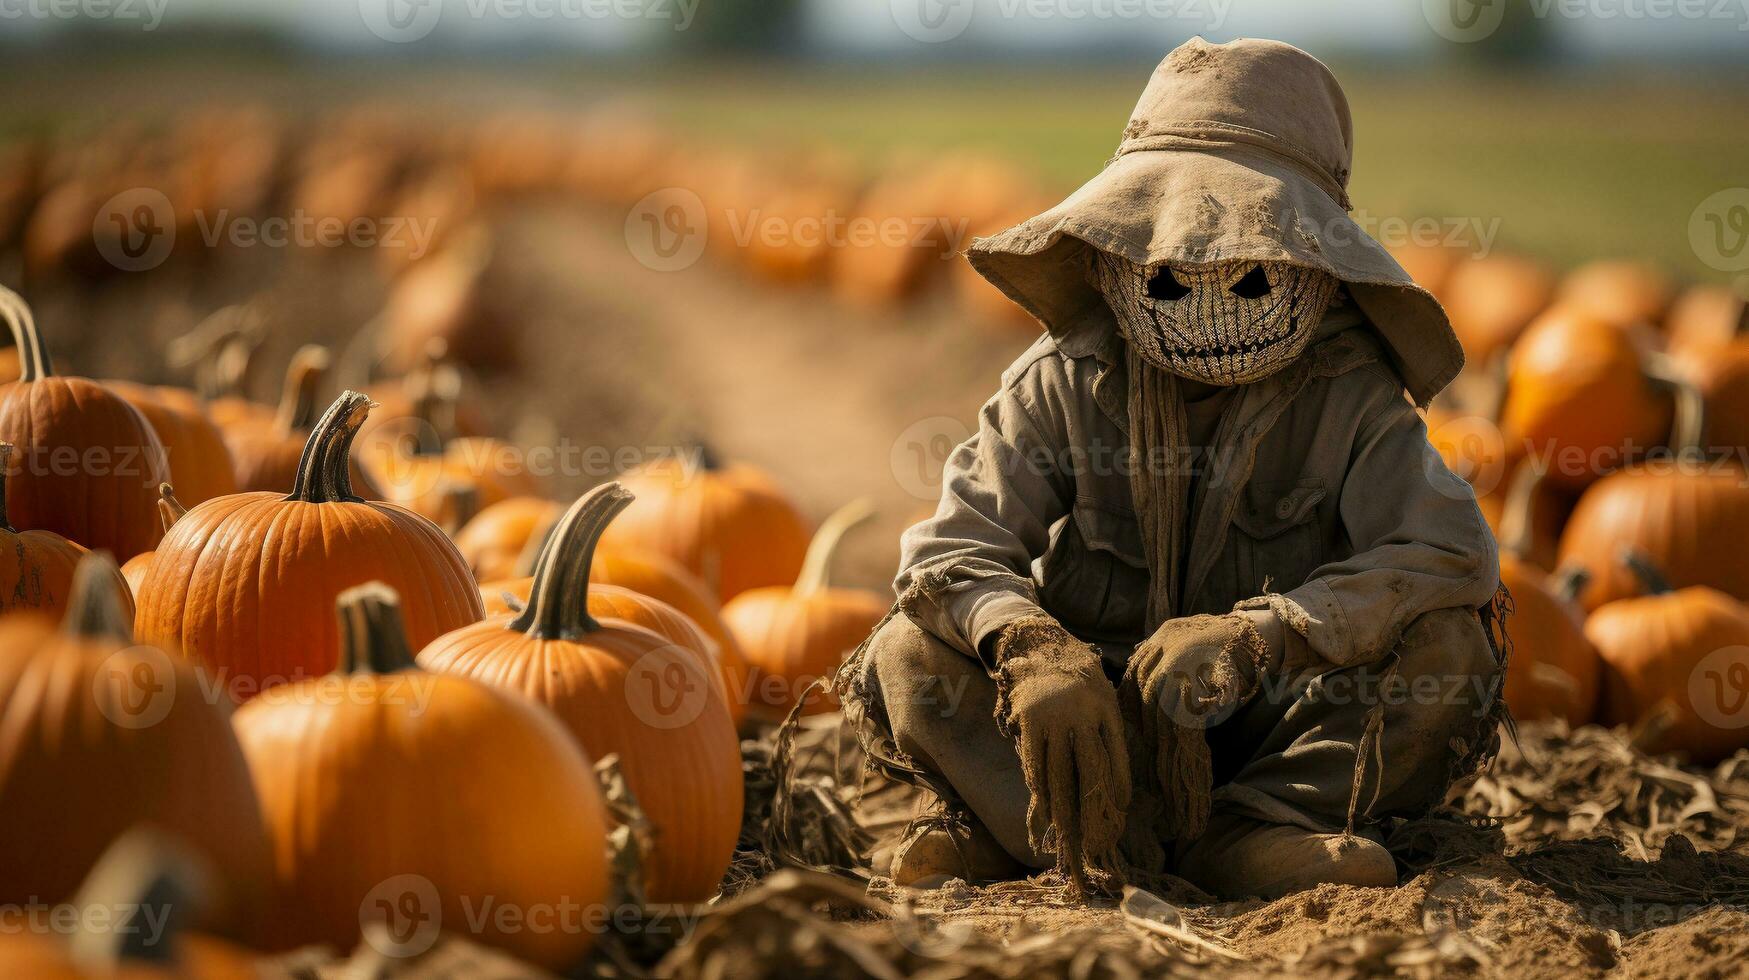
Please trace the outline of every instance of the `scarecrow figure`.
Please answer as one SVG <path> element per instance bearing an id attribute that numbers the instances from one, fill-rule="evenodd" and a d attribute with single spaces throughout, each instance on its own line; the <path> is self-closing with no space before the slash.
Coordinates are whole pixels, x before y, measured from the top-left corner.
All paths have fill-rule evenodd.
<path id="1" fill-rule="evenodd" d="M 1060 864 L 1079 883 L 1088 867 L 1145 875 L 1171 871 L 1220 896 L 1275 896 L 1323 882 L 1394 885 L 1395 863 L 1381 841 L 1389 819 L 1423 814 L 1495 751 L 1502 661 L 1496 547 L 1469 488 L 1445 467 L 1416 412 L 1459 372 L 1463 355 L 1439 305 L 1346 215 L 1353 132 L 1344 95 L 1326 66 L 1287 44 L 1249 39 L 1218 46 L 1193 38 L 1157 67 L 1107 167 L 1055 208 L 970 248 L 972 266 L 1043 323 L 1048 333 L 1007 370 L 974 435 L 950 456 L 937 513 L 904 535 L 899 604 L 840 673 L 839 688 L 876 766 L 928 789 L 931 805 L 891 848 L 891 874 L 902 884 L 1005 878 Z"/>

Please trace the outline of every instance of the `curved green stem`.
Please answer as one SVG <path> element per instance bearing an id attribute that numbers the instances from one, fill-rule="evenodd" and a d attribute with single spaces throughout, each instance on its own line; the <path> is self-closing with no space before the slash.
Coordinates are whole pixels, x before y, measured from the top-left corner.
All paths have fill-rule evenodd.
<path id="1" fill-rule="evenodd" d="M 0 285 L 0 317 L 4 317 L 18 352 L 20 367 L 19 382 L 31 382 L 40 380 L 53 375 L 52 361 L 26 301 L 17 293 Z"/>
<path id="2" fill-rule="evenodd" d="M 292 490 L 285 499 L 316 503 L 361 502 L 361 498 L 354 494 L 350 474 L 350 452 L 353 441 L 373 405 L 367 396 L 350 390 L 343 393 L 327 410 L 313 428 L 300 458 Z"/>
<path id="3" fill-rule="evenodd" d="M 378 580 L 343 591 L 335 602 L 340 630 L 340 658 L 335 672 L 339 674 L 384 674 L 416 668 L 416 663 L 405 634 L 397 593 Z"/>
<path id="4" fill-rule="evenodd" d="M 560 518 L 538 560 L 527 606 L 507 627 L 541 639 L 575 639 L 601 628 L 587 611 L 588 574 L 599 537 L 617 514 L 630 504 L 634 496 L 617 482 L 610 482 L 583 494 Z"/>
<path id="5" fill-rule="evenodd" d="M 875 513 L 871 500 L 859 498 L 843 506 L 824 521 L 811 541 L 793 589 L 794 595 L 805 596 L 829 588 L 831 566 L 839 546 L 846 533 L 870 519 Z"/>

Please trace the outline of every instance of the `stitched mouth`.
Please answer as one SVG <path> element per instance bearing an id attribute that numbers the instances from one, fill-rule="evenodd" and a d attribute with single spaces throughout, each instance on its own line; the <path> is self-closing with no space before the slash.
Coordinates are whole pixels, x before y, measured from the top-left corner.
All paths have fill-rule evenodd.
<path id="1" fill-rule="evenodd" d="M 1238 344 L 1219 345 L 1200 347 L 1179 347 L 1169 348 L 1173 355 L 1189 358 L 1201 358 L 1253 354 L 1258 353 L 1276 344 L 1289 338 L 1296 332 L 1297 318 L 1290 316 L 1284 328 L 1273 335 L 1254 341 Z"/>

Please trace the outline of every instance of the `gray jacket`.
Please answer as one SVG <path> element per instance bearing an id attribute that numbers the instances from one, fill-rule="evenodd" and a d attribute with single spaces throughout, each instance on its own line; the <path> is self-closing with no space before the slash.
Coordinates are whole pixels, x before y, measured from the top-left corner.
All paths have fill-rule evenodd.
<path id="1" fill-rule="evenodd" d="M 1467 484 L 1452 474 L 1432 447 L 1395 366 L 1354 305 L 1333 307 L 1312 347 L 1293 365 L 1240 391 L 1221 420 L 1193 506 L 1180 614 L 1223 613 L 1238 608 L 1270 608 L 1327 662 L 1347 666 L 1381 658 L 1415 617 L 1435 609 L 1483 606 L 1499 585 L 1496 545 Z M 918 625 L 970 655 L 1002 624 L 1045 610 L 1076 635 L 1105 646 L 1140 642 L 1148 580 L 1129 482 L 1126 374 L 1116 332 L 1089 330 L 1040 339 L 1004 373 L 1001 390 L 982 407 L 978 432 L 948 458 L 937 513 L 904 533 L 898 587 L 905 611 Z"/>

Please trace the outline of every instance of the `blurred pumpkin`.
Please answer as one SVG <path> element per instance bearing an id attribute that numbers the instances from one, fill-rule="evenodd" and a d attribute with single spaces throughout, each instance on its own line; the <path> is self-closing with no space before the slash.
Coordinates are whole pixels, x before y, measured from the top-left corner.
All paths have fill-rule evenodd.
<path id="1" fill-rule="evenodd" d="M 869 590 L 835 587 L 830 584 L 830 568 L 844 534 L 873 515 L 869 502 L 859 500 L 845 506 L 825 521 L 811 543 L 803 567 L 793 586 L 756 588 L 738 594 L 724 606 L 723 619 L 740 644 L 751 669 L 750 686 L 755 701 L 769 713 L 780 716 L 791 709 L 816 679 L 830 679 L 846 655 L 865 639 L 890 608 L 891 601 Z M 815 714 L 836 710 L 837 700 L 828 690 L 811 699 L 804 713 Z"/>
<path id="2" fill-rule="evenodd" d="M 89 548 L 108 550 L 119 562 L 156 546 L 162 533 L 156 514 L 156 487 L 170 477 L 163 446 L 147 420 L 121 397 L 88 378 L 54 376 L 48 352 L 27 305 L 15 292 L 0 286 L 0 316 L 5 318 L 22 360 L 19 380 L 0 386 L 0 441 L 14 445 L 16 456 L 5 475 L 9 515 L 15 526 L 53 532 Z"/>
<path id="3" fill-rule="evenodd" d="M 810 536 L 806 523 L 794 505 L 765 472 L 744 464 L 723 465 L 707 450 L 699 454 L 696 471 L 680 458 L 662 459 L 626 474 L 622 481 L 637 499 L 609 529 L 602 545 L 610 551 L 626 553 L 652 553 L 670 558 L 707 583 L 722 602 L 749 588 L 792 583 L 802 567 Z"/>
<path id="4" fill-rule="evenodd" d="M 1502 253 L 1482 256 L 1460 264 L 1452 271 L 1439 297 L 1470 361 L 1482 364 L 1509 345 L 1549 303 L 1554 291 L 1554 275 L 1546 265 L 1531 259 Z"/>
<path id="5" fill-rule="evenodd" d="M 1555 308 L 1537 319 L 1512 349 L 1508 363 L 1508 389 L 1502 412 L 1502 428 L 1509 445 L 1548 460 L 1548 480 L 1570 488 L 1580 488 L 1663 442 L 1670 435 L 1675 403 L 1667 385 L 1649 377 L 1640 351 L 1629 336 L 1605 322 L 1572 309 Z"/>
<path id="6" fill-rule="evenodd" d="M 1611 724 L 1650 726 L 1644 738 L 1652 752 L 1682 751 L 1703 765 L 1722 759 L 1749 744 L 1745 701 L 1749 698 L 1749 611 L 1740 600 L 1703 585 L 1673 590 L 1647 558 L 1635 554 L 1629 560 L 1650 594 L 1615 600 L 1594 611 L 1584 627 L 1606 665 L 1603 707 L 1604 720 Z"/>
<path id="7" fill-rule="evenodd" d="M 522 911 L 597 908 L 609 896 L 605 810 L 589 761 L 549 714 L 527 700 L 459 676 L 427 674 L 413 661 L 394 591 L 375 581 L 338 596 L 340 650 L 333 673 L 300 681 L 281 696 L 258 699 L 236 712 L 235 728 L 257 785 L 274 852 L 280 900 L 272 921 L 276 948 L 324 941 L 348 949 L 359 940 L 361 918 L 372 918 L 385 885 L 413 881 L 389 895 L 389 915 L 406 911 L 394 903 L 411 889 L 423 918 L 390 920 L 395 930 L 435 933 L 438 921 L 553 971 L 577 965 L 595 935 L 587 928 L 531 928 L 478 910 L 498 906 Z"/>
<path id="8" fill-rule="evenodd" d="M 329 371 L 330 357 L 326 349 L 318 345 L 307 345 L 296 351 L 287 369 L 282 395 L 277 409 L 270 418 L 264 411 L 252 411 L 239 406 L 235 418 L 225 427 L 224 437 L 232 459 L 236 484 L 239 492 L 268 491 L 283 493 L 289 491 L 297 475 L 300 458 L 320 408 L 319 394 Z M 382 495 L 364 468 L 352 462 L 351 483 L 368 499 L 379 499 Z"/>
<path id="9" fill-rule="evenodd" d="M 1679 355 L 1691 352 L 1697 355 L 1706 350 L 1728 346 L 1749 333 L 1749 303 L 1739 291 L 1729 286 L 1713 284 L 1695 285 L 1682 293 L 1670 308 L 1664 326 L 1670 351 Z"/>
<path id="10" fill-rule="evenodd" d="M 485 281 L 494 250 L 490 234 L 482 225 L 459 231 L 436 252 L 425 257 L 404 272 L 391 287 L 380 316 L 382 355 L 390 370 L 407 371 L 418 365 L 430 342 L 440 339 L 458 361 L 478 368 L 501 368 L 513 362 L 516 351 L 507 325 L 509 312 L 495 304 Z"/>
<path id="11" fill-rule="evenodd" d="M 1557 303 L 1621 329 L 1655 325 L 1661 322 L 1673 298 L 1674 290 L 1668 277 L 1651 263 L 1627 260 L 1597 260 L 1570 271 L 1561 282 L 1556 295 Z"/>
<path id="12" fill-rule="evenodd" d="M 255 793 L 230 723 L 229 706 L 204 696 L 206 681 L 195 666 L 156 648 L 134 645 L 120 572 L 107 556 L 93 553 L 82 559 L 62 623 L 27 614 L 0 620 L 0 725 L 8 734 L 0 743 L 0 834 L 29 846 L 0 847 L 0 902 L 56 904 L 68 899 L 108 845 L 132 825 L 146 823 L 183 838 L 224 877 L 217 900 L 221 923 L 234 932 L 245 925 L 265 894 L 269 853 Z"/>
<path id="13" fill-rule="evenodd" d="M 0 614 L 34 611 L 59 619 L 70 597 L 76 568 L 87 549 L 53 532 L 14 529 L 9 518 L 4 482 L 0 480 L 0 557 L 0 607 Z M 10 444 L 0 443 L 0 472 L 8 467 L 15 449 Z M 125 600 L 130 622 L 133 608 L 131 594 Z"/>
<path id="14" fill-rule="evenodd" d="M 1515 474 L 1501 522 L 1499 557 L 1501 583 L 1512 596 L 1513 610 L 1508 624 L 1513 654 L 1506 665 L 1505 698 L 1515 718 L 1525 720 L 1560 717 L 1573 727 L 1592 721 L 1597 705 L 1601 667 L 1597 652 L 1584 635 L 1584 613 L 1576 599 L 1588 573 L 1579 568 L 1552 576 L 1530 559 L 1536 537 L 1536 500 L 1543 474 L 1527 461 Z"/>
<path id="15" fill-rule="evenodd" d="M 617 619 L 597 620 L 588 608 L 588 568 L 602 529 L 631 498 L 620 485 L 610 483 L 585 494 L 565 513 L 543 553 L 527 609 L 515 617 L 497 617 L 437 638 L 418 655 L 425 669 L 472 678 L 526 695 L 549 708 L 593 757 L 618 754 L 628 784 L 652 825 L 656 840 L 647 866 L 649 898 L 661 902 L 697 902 L 714 896 L 727 869 L 741 826 L 743 793 L 739 745 L 720 683 L 708 673 L 706 652 L 683 648 L 662 635 Z"/>
<path id="16" fill-rule="evenodd" d="M 189 502 L 197 504 L 213 497 L 236 492 L 238 488 L 233 461 L 220 429 L 207 415 L 196 396 L 186 389 L 164 386 L 150 386 L 127 381 L 106 380 L 104 384 L 138 410 L 151 426 L 163 445 L 174 484 L 183 488 Z"/>
<path id="17" fill-rule="evenodd" d="M 1386 245 L 1387 251 L 1416 284 L 1443 301 L 1447 284 L 1456 270 L 1466 259 L 1466 250 L 1449 244 L 1405 241 Z"/>
<path id="18" fill-rule="evenodd" d="M 420 643 L 481 618 L 480 596 L 461 558 L 442 531 L 426 519 L 392 504 L 365 502 L 352 492 L 348 450 L 371 404 L 364 395 L 348 391 L 335 401 L 312 431 L 289 496 L 270 492 L 241 493 L 207 501 L 178 519 L 146 571 L 138 598 L 137 631 L 141 641 L 178 649 L 223 674 L 235 698 L 243 700 L 269 685 L 330 672 L 339 658 L 341 638 L 329 610 L 340 591 L 365 581 L 382 580 L 407 597 L 402 608 L 408 634 Z"/>
<path id="19" fill-rule="evenodd" d="M 491 582 L 518 576 L 520 566 L 531 547 L 536 555 L 546 533 L 564 510 L 564 505 L 544 498 L 531 496 L 512 496 L 485 506 L 454 536 L 457 549 L 479 582 Z"/>

